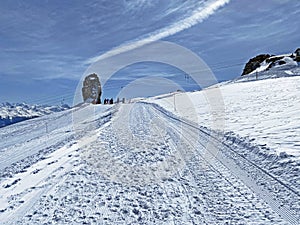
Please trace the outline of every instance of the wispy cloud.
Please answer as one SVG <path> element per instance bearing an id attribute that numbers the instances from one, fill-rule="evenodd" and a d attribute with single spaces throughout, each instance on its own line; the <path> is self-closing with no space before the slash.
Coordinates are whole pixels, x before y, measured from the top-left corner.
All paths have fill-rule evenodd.
<path id="1" fill-rule="evenodd" d="M 201 7 L 193 12 L 190 16 L 171 25 L 150 34 L 145 38 L 135 40 L 126 45 L 122 45 L 107 52 L 99 56 L 93 57 L 86 61 L 88 64 L 93 63 L 99 60 L 107 58 L 124 52 L 129 51 L 142 46 L 150 43 L 167 37 L 175 34 L 191 27 L 197 24 L 202 22 L 210 16 L 214 14 L 218 9 L 224 6 L 230 2 L 230 0 L 213 0 L 215 1 L 210 1 L 205 4 Z"/>

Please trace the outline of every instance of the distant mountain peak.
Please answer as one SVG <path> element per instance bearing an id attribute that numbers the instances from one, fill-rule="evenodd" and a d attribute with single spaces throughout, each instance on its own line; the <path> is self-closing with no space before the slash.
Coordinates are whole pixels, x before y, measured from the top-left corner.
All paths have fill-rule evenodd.
<path id="1" fill-rule="evenodd" d="M 71 108 L 67 105 L 56 106 L 42 105 L 31 105 L 24 103 L 12 103 L 6 102 L 4 103 L 0 103 L 0 127 L 6 126 L 14 123 L 37 117 L 50 114 L 54 112 L 58 112 L 63 111 Z"/>

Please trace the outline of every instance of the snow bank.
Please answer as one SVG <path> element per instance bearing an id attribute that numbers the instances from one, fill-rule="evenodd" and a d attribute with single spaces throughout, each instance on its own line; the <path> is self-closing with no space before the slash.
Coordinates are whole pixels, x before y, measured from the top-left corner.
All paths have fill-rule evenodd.
<path id="1" fill-rule="evenodd" d="M 222 95 L 217 97 L 223 98 L 225 109 L 224 119 L 225 123 L 225 132 L 233 132 L 245 138 L 249 138 L 258 145 L 265 146 L 275 150 L 277 154 L 286 153 L 295 156 L 300 159 L 300 91 L 300 76 L 295 77 L 286 77 L 275 79 L 269 79 L 252 82 L 232 83 L 225 84 L 219 87 Z M 175 103 L 176 107 L 174 107 L 174 96 L 162 98 L 152 98 L 147 101 L 155 103 L 176 114 L 199 123 L 199 124 L 210 128 L 213 126 L 212 119 L 212 114 L 222 114 L 222 112 L 213 111 L 207 99 L 207 93 L 210 89 L 191 93 L 177 93 L 175 96 Z M 187 96 L 193 104 L 194 109 L 191 109 L 187 101 L 181 101 Z M 198 118 L 194 118 L 193 111 L 196 111 Z"/>

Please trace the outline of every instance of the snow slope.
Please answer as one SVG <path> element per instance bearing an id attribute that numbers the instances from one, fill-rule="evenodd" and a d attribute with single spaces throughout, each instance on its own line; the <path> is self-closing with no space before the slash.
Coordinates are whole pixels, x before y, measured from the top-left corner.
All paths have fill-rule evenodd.
<path id="1" fill-rule="evenodd" d="M 260 80 L 264 79 L 277 78 L 287 77 L 300 76 L 300 67 L 294 65 L 288 64 L 280 66 L 276 67 L 275 67 L 267 71 L 262 69 L 261 71 L 257 73 L 255 72 L 242 76 L 241 76 L 237 78 L 232 81 L 227 81 L 223 83 L 229 83 L 244 82 Z M 222 82 L 221 84 L 218 85 L 222 85 Z M 295 63 L 294 60 L 293 63 Z"/>
<path id="2" fill-rule="evenodd" d="M 210 104 L 207 99 L 207 95 L 214 89 L 218 89 L 217 86 L 203 91 L 188 93 L 176 93 L 175 100 L 177 111 L 174 111 L 174 97 L 158 98 L 153 98 L 148 101 L 158 104 L 180 116 L 193 120 L 203 126 L 217 128 L 219 127 L 213 127 L 212 114 L 220 114 L 224 113 L 225 132 L 233 132 L 237 135 L 250 140 L 256 144 L 270 148 L 278 154 L 282 152 L 292 155 L 300 159 L 300 76 L 294 77 L 285 77 L 274 79 L 268 79 L 251 82 L 234 82 L 221 85 L 219 88 L 222 96 L 215 96 L 224 102 L 224 112 L 213 111 Z M 191 105 L 184 99 L 188 98 L 192 103 L 194 108 L 191 111 Z M 197 113 L 198 117 L 194 117 L 193 110 Z"/>
<path id="3" fill-rule="evenodd" d="M 103 105 L 94 105 L 84 104 L 65 111 L 51 114 L 8 126 L 0 129 L 0 224 L 176 224 L 298 224 L 300 217 L 300 185 L 299 178 L 300 164 L 297 137 L 299 118 L 298 94 L 299 88 L 299 77 L 289 77 L 252 82 L 232 83 L 220 87 L 226 113 L 217 110 L 223 109 L 217 103 L 221 103 L 216 95 L 217 86 L 200 92 L 170 94 L 129 104 Z M 221 119 L 224 114 L 225 132 L 218 130 L 218 123 L 212 123 L 211 119 L 215 117 Z M 207 97 L 217 100 L 207 104 Z"/>
<path id="4" fill-rule="evenodd" d="M 24 103 L 18 104 L 17 104 L 4 103 L 0 104 L 0 127 L 1 127 L 12 124 L 18 122 L 37 117 L 44 115 L 47 115 L 54 112 L 59 112 L 71 108 L 67 105 L 58 106 L 36 105 L 29 105 Z"/>

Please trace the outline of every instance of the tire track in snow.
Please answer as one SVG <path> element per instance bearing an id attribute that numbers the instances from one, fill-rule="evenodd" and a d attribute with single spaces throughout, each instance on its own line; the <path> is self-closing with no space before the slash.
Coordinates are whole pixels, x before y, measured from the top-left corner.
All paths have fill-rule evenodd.
<path id="1" fill-rule="evenodd" d="M 263 224 L 287 224 L 277 214 L 236 177 L 224 166 L 219 162 L 208 167 L 201 157 L 205 149 L 199 142 L 190 143 L 198 133 L 188 126 L 180 126 L 181 122 L 177 122 L 148 105 L 142 104 L 136 104 L 133 112 L 133 119 L 129 121 L 133 133 L 141 139 L 131 139 L 127 129 L 123 129 L 122 117 L 126 111 L 126 105 L 118 112 L 122 119 L 117 121 L 121 129 L 113 129 L 110 123 L 100 129 L 96 140 L 81 148 L 79 152 L 91 151 L 93 159 L 101 164 L 110 158 L 103 157 L 102 151 L 97 152 L 100 146 L 110 154 L 111 159 L 126 160 L 128 156 L 130 165 L 150 164 L 168 156 L 177 151 L 197 153 L 188 158 L 185 167 L 181 168 L 170 177 L 157 177 L 156 182 L 145 185 L 141 182 L 140 186 L 135 182 L 131 185 L 108 179 L 92 165 L 79 162 L 82 166 L 80 170 L 67 174 L 69 182 L 63 182 L 56 187 L 55 192 L 51 192 L 56 200 L 47 196 L 38 201 L 34 209 L 37 213 L 35 214 L 31 211 L 21 220 L 19 224 L 46 221 L 54 223 L 50 218 L 60 218 L 56 221 L 75 224 L 103 222 L 108 224 L 113 223 L 159 224 L 238 224 L 242 223 Z M 53 210 L 61 206 L 59 215 Z M 182 137 L 182 142 L 178 144 L 176 138 Z M 149 130 L 149 122 L 153 130 Z M 130 158 L 138 155 L 142 157 Z M 43 213 L 48 216 L 43 218 Z M 207 142 L 204 137 L 202 141 Z M 32 216 L 29 220 L 27 216 Z"/>
<path id="2" fill-rule="evenodd" d="M 283 218 L 291 224 L 297 224 L 300 219 L 299 212 L 299 204 L 300 200 L 298 191 L 292 188 L 253 162 L 240 154 L 226 143 L 222 142 L 216 137 L 198 126 L 192 122 L 183 120 L 171 115 L 160 108 L 153 104 L 144 103 L 151 106 L 166 116 L 171 120 L 179 121 L 187 127 L 184 131 L 191 131 L 191 128 L 195 133 L 200 132 L 200 141 L 198 142 L 206 151 L 211 157 L 217 160 L 215 163 L 219 163 L 226 167 L 229 170 L 261 198 L 270 205 L 272 209 L 276 212 Z M 220 150 L 217 155 L 210 152 L 207 146 L 203 145 L 203 141 L 209 139 L 210 137 L 213 142 L 213 145 Z M 277 199 L 278 193 L 272 188 L 275 184 L 278 188 L 274 189 L 282 192 L 283 194 L 280 199 Z M 257 175 L 262 176 L 260 184 L 256 179 Z M 284 196 L 288 196 L 289 201 L 286 207 L 287 202 Z M 249 168 L 253 169 L 253 174 L 249 173 Z M 208 163 L 212 166 L 212 163 L 203 158 Z M 239 159 L 244 163 L 236 163 Z M 289 194 L 285 193 L 283 190 L 287 190 Z M 230 151 L 233 155 L 228 154 Z M 244 165 L 241 164 L 245 163 L 248 167 Z"/>

